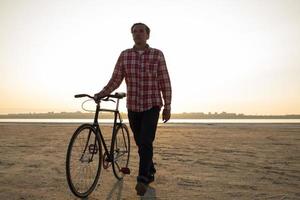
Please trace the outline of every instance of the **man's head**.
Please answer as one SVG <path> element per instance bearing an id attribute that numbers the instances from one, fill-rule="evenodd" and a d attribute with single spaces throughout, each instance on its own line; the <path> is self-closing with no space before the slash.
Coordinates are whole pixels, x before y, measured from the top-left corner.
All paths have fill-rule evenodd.
<path id="1" fill-rule="evenodd" d="M 136 45 L 142 45 L 147 43 L 145 42 L 149 39 L 150 33 L 150 29 L 146 24 L 140 23 L 136 23 L 132 25 L 131 30 L 132 35 Z"/>

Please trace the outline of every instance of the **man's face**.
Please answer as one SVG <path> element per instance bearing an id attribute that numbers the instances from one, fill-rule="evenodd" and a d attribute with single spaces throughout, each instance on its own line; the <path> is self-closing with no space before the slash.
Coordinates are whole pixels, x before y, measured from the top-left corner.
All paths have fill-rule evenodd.
<path id="1" fill-rule="evenodd" d="M 135 42 L 135 44 L 139 45 L 143 44 L 146 44 L 146 41 L 149 39 L 149 35 L 147 33 L 144 25 L 138 25 L 134 26 L 132 34 L 134 42 Z"/>

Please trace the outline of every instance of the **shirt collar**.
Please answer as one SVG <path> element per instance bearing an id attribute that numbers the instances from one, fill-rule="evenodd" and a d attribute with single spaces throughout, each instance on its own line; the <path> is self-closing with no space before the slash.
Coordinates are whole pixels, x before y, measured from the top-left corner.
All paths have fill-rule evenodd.
<path id="1" fill-rule="evenodd" d="M 149 51 L 150 49 L 150 47 L 147 43 L 144 50 L 145 53 Z M 136 50 L 135 44 L 132 49 L 133 51 L 138 52 L 137 48 Z"/>

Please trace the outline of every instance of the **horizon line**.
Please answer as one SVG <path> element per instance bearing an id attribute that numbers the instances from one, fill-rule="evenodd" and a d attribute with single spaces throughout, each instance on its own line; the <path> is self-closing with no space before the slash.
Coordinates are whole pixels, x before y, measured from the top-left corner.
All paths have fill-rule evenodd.
<path id="1" fill-rule="evenodd" d="M 225 115 L 250 116 L 282 116 L 299 115 L 300 117 L 300 113 L 294 114 L 252 114 L 238 113 L 222 111 L 223 112 L 209 112 L 205 113 L 205 112 L 198 111 L 196 112 L 175 112 L 173 113 L 171 112 L 172 115 L 189 114 L 193 114 L 212 115 Z M 0 115 L 24 115 L 45 114 L 73 114 L 77 113 L 82 114 L 91 114 L 95 112 L 90 112 L 74 111 L 70 112 L 64 111 L 59 112 L 49 111 L 47 112 L 33 112 L 15 113 L 0 113 Z M 126 112 L 119 112 L 122 113 L 128 113 Z M 109 112 L 106 112 L 106 114 L 109 114 Z"/>

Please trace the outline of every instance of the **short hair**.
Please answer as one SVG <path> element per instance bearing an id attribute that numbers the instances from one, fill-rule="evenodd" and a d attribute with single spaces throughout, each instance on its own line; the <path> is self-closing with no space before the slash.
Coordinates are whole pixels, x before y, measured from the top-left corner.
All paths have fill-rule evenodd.
<path id="1" fill-rule="evenodd" d="M 139 25 L 143 25 L 145 28 L 147 34 L 150 35 L 150 29 L 146 24 L 142 23 L 138 22 L 140 23 L 136 23 L 132 25 L 131 29 L 131 33 L 133 33 L 133 30 L 135 26 Z"/>

